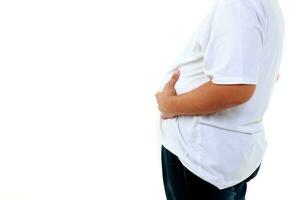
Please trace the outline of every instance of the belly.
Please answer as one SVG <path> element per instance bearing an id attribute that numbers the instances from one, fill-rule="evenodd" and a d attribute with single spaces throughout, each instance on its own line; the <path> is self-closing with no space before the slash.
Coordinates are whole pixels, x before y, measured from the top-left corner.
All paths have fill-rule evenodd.
<path id="1" fill-rule="evenodd" d="M 204 73 L 204 64 L 203 60 L 199 60 L 190 62 L 187 63 L 179 64 L 178 67 L 180 71 L 180 76 L 175 85 L 175 89 L 178 95 L 192 90 L 196 88 L 209 81 L 210 80 L 208 76 Z M 161 82 L 159 90 L 161 91 L 165 85 L 170 79 L 175 69 L 174 67 L 174 70 L 170 70 L 164 77 Z"/>

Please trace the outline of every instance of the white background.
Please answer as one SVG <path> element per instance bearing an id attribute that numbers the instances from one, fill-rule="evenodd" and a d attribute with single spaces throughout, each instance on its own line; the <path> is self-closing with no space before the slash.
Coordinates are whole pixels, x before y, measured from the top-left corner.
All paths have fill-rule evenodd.
<path id="1" fill-rule="evenodd" d="M 78 0 L 25 1 L 3 0 L 0 4 L 0 200 L 102 200 L 106 199 L 155 200 L 165 200 L 162 180 L 160 160 L 160 146 L 158 126 L 159 113 L 154 95 L 162 75 L 184 46 L 194 30 L 215 2 L 211 0 L 187 0 L 183 1 L 165 0 L 137 1 L 139 0 L 109 0 L 104 1 Z M 286 26 L 286 36 L 279 81 L 276 85 L 271 103 L 264 120 L 268 142 L 268 149 L 258 176 L 248 184 L 247 200 L 259 200 L 268 199 L 277 200 L 298 198 L 298 181 L 300 177 L 299 108 L 298 84 L 300 69 L 299 50 L 300 34 L 298 26 L 300 16 L 299 1 L 289 0 L 281 0 Z"/>

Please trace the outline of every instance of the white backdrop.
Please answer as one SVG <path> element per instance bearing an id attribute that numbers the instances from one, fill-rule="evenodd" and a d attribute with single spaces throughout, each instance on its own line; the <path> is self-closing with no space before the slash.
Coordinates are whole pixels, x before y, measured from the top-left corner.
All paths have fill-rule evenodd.
<path id="1" fill-rule="evenodd" d="M 0 4 L 0 200 L 102 200 L 106 199 L 155 200 L 165 200 L 160 163 L 160 146 L 158 126 L 159 114 L 154 94 L 162 75 L 185 45 L 192 32 L 208 12 L 215 1 L 209 0 L 191 0 L 179 1 L 173 0 L 129 1 L 115 0 L 98 1 L 86 0 L 53 0 L 49 1 L 27 0 L 2 0 Z M 298 181 L 300 177 L 299 115 L 300 111 L 297 78 L 298 80 L 300 62 L 298 53 L 300 29 L 299 30 L 300 5 L 299 1 L 289 0 L 280 0 L 286 21 L 286 36 L 280 76 L 268 111 L 264 119 L 268 143 L 268 149 L 258 176 L 248 184 L 247 200 L 259 200 L 268 199 L 277 200 L 298 198 Z"/>

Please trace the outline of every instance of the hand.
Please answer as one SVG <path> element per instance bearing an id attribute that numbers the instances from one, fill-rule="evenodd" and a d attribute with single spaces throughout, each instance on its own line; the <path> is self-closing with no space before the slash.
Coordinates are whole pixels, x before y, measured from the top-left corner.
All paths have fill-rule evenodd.
<path id="1" fill-rule="evenodd" d="M 170 99 L 171 98 L 178 95 L 177 94 L 176 91 L 174 87 L 180 75 L 180 72 L 178 68 L 177 67 L 171 78 L 165 85 L 162 91 L 160 93 L 160 91 L 155 94 L 157 101 L 158 105 L 158 109 L 160 110 L 162 119 L 167 119 L 177 117 L 169 111 L 168 107 Z"/>

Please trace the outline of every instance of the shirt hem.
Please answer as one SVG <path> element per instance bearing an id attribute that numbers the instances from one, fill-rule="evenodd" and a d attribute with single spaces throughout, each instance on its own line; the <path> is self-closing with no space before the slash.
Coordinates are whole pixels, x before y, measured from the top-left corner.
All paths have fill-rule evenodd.
<path id="1" fill-rule="evenodd" d="M 205 181 L 206 181 L 221 190 L 226 188 L 231 187 L 247 179 L 255 170 L 261 163 L 261 161 L 256 164 L 256 166 L 247 177 L 245 177 L 231 181 L 222 184 L 217 182 L 212 178 L 207 175 L 204 174 L 206 174 L 202 168 L 202 166 L 198 165 L 199 168 L 195 169 L 192 165 L 187 157 L 181 153 L 177 152 L 174 147 L 170 144 L 164 141 L 162 141 L 162 145 L 171 152 L 178 157 L 183 166 L 186 168 L 191 172 L 197 176 Z M 198 172 L 201 171 L 203 172 Z"/>

